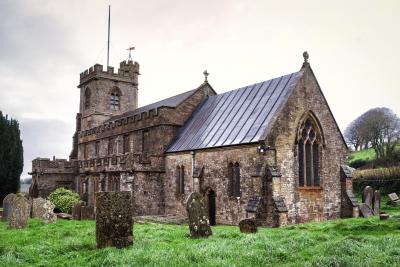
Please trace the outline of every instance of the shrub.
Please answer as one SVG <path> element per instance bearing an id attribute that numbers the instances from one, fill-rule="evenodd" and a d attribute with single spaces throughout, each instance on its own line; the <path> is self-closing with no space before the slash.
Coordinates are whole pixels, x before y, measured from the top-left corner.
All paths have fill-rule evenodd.
<path id="1" fill-rule="evenodd" d="M 360 159 L 356 159 L 358 160 L 351 161 L 349 164 L 350 167 L 358 169 L 356 168 L 359 168 L 365 166 L 368 162 L 368 160 Z"/>
<path id="2" fill-rule="evenodd" d="M 393 167 L 389 168 L 370 169 L 362 170 L 357 170 L 353 172 L 353 188 L 356 193 L 361 193 L 365 186 L 369 185 L 370 186 L 377 190 L 380 190 L 382 194 L 388 194 L 394 192 L 400 192 L 400 167 Z"/>
<path id="3" fill-rule="evenodd" d="M 66 213 L 71 213 L 73 205 L 77 203 L 80 199 L 78 194 L 67 189 L 63 188 L 57 188 L 56 190 L 49 195 L 49 198 L 50 202 L 54 204 L 57 209 L 61 210 L 61 212 Z"/>

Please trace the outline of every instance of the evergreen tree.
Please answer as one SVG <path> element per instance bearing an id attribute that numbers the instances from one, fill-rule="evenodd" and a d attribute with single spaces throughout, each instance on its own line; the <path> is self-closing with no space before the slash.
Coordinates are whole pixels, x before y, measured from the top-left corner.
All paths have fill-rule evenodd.
<path id="1" fill-rule="evenodd" d="M 20 135 L 19 124 L 17 120 L 12 119 L 8 119 L 8 115 L 4 116 L 0 110 L 0 203 L 2 203 L 3 198 L 10 193 L 14 193 L 18 191 L 20 186 L 20 176 L 22 172 L 23 168 L 23 152 L 22 141 Z"/>

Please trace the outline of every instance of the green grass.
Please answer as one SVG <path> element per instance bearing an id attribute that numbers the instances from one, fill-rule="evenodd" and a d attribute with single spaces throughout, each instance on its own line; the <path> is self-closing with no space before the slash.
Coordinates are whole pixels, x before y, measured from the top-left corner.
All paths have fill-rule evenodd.
<path id="1" fill-rule="evenodd" d="M 355 161 L 357 160 L 361 160 L 370 161 L 375 159 L 376 158 L 376 154 L 374 149 L 372 148 L 368 148 L 370 149 L 367 149 L 359 151 L 355 151 L 351 152 L 348 162 L 348 164 L 350 164 Z"/>
<path id="2" fill-rule="evenodd" d="M 183 225 L 149 224 L 134 224 L 134 245 L 125 249 L 105 248 L 107 249 L 95 249 L 95 223 L 91 221 L 67 221 L 59 220 L 56 224 L 46 225 L 37 220 L 30 220 L 28 229 L 19 230 L 8 230 L 4 222 L 0 222 L 0 266 L 193 266 L 400 266 L 400 207 L 386 209 L 392 216 L 388 221 L 381 221 L 376 217 L 368 219 L 358 218 L 290 226 L 279 228 L 260 228 L 257 234 L 241 234 L 238 227 L 226 226 L 212 227 L 213 235 L 207 239 L 192 239 L 188 237 L 188 227 Z"/>

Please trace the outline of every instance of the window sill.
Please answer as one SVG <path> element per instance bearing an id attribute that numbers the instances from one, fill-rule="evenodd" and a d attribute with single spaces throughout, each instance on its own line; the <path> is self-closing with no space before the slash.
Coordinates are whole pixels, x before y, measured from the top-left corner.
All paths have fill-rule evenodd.
<path id="1" fill-rule="evenodd" d="M 299 187 L 299 191 L 304 192 L 318 192 L 323 190 L 323 188 L 319 186 L 314 187 L 314 186 L 310 187 Z"/>

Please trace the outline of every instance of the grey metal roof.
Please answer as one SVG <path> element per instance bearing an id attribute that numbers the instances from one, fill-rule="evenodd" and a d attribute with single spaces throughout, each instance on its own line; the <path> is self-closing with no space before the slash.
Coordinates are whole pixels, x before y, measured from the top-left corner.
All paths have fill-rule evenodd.
<path id="1" fill-rule="evenodd" d="M 130 116 L 144 112 L 161 107 L 175 107 L 177 106 L 194 93 L 194 92 L 199 89 L 197 88 L 192 90 L 170 97 L 162 100 L 148 105 L 143 106 L 131 111 L 126 112 L 120 115 L 114 116 L 106 122 L 111 121 L 125 117 Z"/>
<path id="2" fill-rule="evenodd" d="M 300 76 L 301 72 L 297 72 L 288 75 L 247 86 L 221 94 L 213 96 L 209 96 L 195 112 L 180 131 L 177 138 L 168 148 L 166 152 L 174 152 L 216 147 L 227 146 L 258 142 L 268 126 L 272 122 L 279 108 L 286 100 Z"/>

